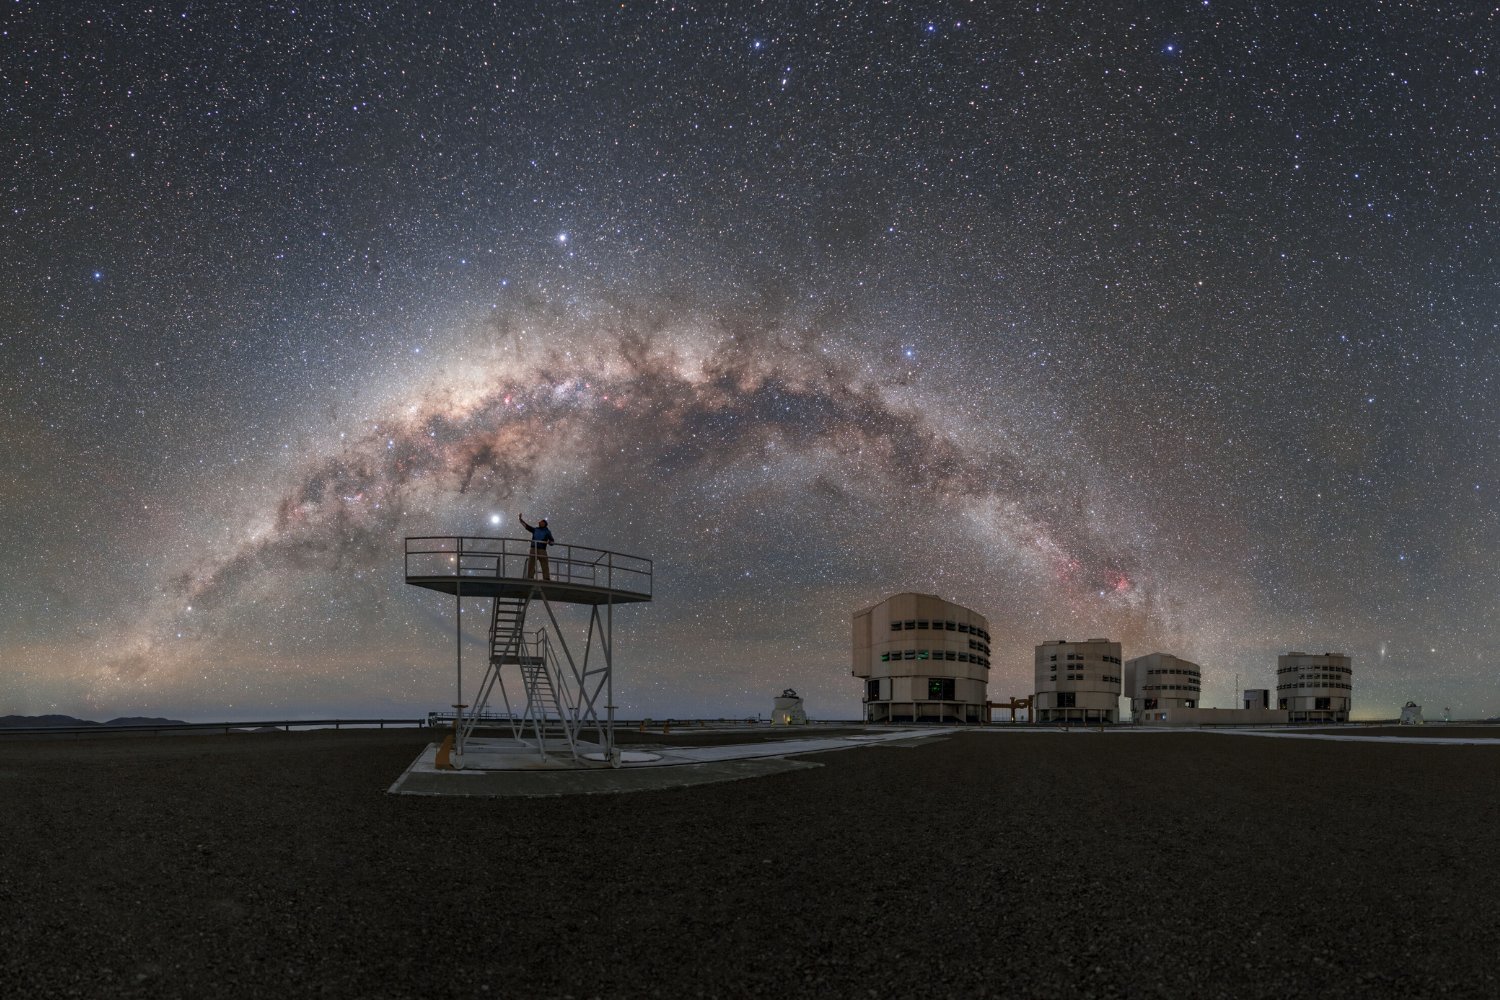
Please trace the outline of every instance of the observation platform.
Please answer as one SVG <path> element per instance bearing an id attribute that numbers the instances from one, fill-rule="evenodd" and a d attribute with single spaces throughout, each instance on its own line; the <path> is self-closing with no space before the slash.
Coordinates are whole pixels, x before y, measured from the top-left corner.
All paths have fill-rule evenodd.
<path id="1" fill-rule="evenodd" d="M 452 536 L 424 536 L 405 539 L 405 577 L 407 584 L 463 597 L 505 597 L 524 598 L 537 591 L 548 601 L 590 605 L 641 603 L 652 601 L 652 561 L 647 558 L 573 545 L 553 543 L 548 548 L 549 579 L 543 579 L 538 566 L 535 578 L 527 576 L 528 562 L 532 557 L 529 539 Z"/>

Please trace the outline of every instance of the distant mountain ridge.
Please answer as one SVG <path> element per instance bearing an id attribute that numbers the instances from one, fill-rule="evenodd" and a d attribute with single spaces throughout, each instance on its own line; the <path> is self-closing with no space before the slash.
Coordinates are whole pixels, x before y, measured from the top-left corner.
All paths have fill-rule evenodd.
<path id="1" fill-rule="evenodd" d="M 0 716 L 0 728 L 53 728 L 91 726 L 111 727 L 134 726 L 187 725 L 184 721 L 155 717 L 119 717 L 103 723 L 80 719 L 65 715 L 22 716 L 18 715 Z"/>

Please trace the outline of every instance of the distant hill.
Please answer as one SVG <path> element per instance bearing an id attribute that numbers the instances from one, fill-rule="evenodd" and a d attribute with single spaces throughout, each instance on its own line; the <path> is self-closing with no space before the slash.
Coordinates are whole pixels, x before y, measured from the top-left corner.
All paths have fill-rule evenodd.
<path id="1" fill-rule="evenodd" d="M 0 716 L 0 728 L 26 728 L 104 726 L 110 727 L 129 726 L 184 725 L 183 721 L 152 717 L 120 717 L 104 723 L 80 719 L 64 715 L 22 716 L 17 715 Z"/>
<path id="2" fill-rule="evenodd" d="M 102 724 L 106 726 L 147 726 L 170 725 L 186 725 L 185 721 L 155 717 L 119 717 Z"/>

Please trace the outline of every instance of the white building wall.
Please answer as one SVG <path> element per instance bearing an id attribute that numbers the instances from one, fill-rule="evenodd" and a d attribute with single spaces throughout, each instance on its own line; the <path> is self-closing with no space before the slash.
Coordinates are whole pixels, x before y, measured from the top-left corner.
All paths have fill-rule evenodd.
<path id="1" fill-rule="evenodd" d="M 1118 722 L 1123 675 L 1120 644 L 1103 638 L 1074 642 L 1063 640 L 1049 641 L 1035 647 L 1035 692 L 1032 716 L 1039 722 Z"/>
<path id="2" fill-rule="evenodd" d="M 1352 660 L 1348 655 L 1332 653 L 1314 654 L 1295 651 L 1278 657 L 1276 707 L 1287 710 L 1290 722 L 1348 722 L 1352 705 Z"/>
<path id="3" fill-rule="evenodd" d="M 1132 720 L 1138 725 L 1149 726 L 1184 727 L 1211 726 L 1251 726 L 1282 725 L 1288 722 L 1288 714 L 1285 710 L 1269 709 L 1232 709 L 1171 707 L 1157 711 L 1143 711 Z"/>
<path id="4" fill-rule="evenodd" d="M 1132 715 L 1138 717 L 1141 713 L 1176 708 L 1194 708 L 1199 705 L 1201 694 L 1201 669 L 1199 665 L 1168 653 L 1155 652 L 1128 660 L 1124 664 L 1124 695 L 1130 699 Z"/>
<path id="5" fill-rule="evenodd" d="M 940 721 L 983 722 L 990 664 L 990 638 L 987 619 L 978 613 L 933 595 L 903 592 L 853 616 L 853 675 L 865 679 L 865 717 L 867 721 Z"/>

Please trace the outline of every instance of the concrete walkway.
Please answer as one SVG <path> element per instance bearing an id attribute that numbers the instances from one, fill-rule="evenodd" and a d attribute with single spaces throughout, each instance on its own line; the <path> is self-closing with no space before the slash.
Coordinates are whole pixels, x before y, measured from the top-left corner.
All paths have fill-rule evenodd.
<path id="1" fill-rule="evenodd" d="M 1023 725 L 1013 727 L 998 725 L 969 730 L 963 732 L 1034 734 L 1046 732 L 1069 734 L 1149 735 L 1202 733 L 1226 736 L 1248 736 L 1284 739 L 1422 745 L 1500 746 L 1500 736 L 1459 736 L 1451 737 L 1378 734 L 1312 732 L 1284 729 L 1225 728 L 1183 726 L 1179 727 L 1130 725 L 1119 727 L 1028 728 Z"/>
<path id="2" fill-rule="evenodd" d="M 1415 737 L 1380 735 L 1364 735 L 1256 730 L 1196 730 L 1224 735 L 1233 735 L 1288 739 L 1419 745 L 1500 746 L 1500 738 L 1482 737 Z"/>

